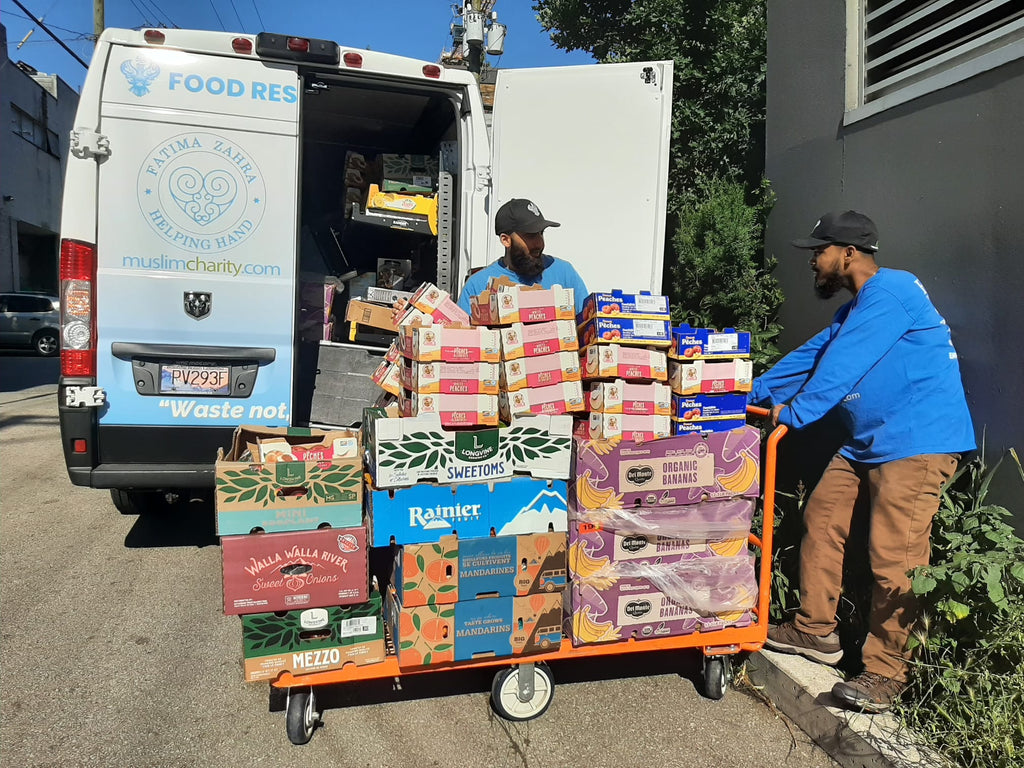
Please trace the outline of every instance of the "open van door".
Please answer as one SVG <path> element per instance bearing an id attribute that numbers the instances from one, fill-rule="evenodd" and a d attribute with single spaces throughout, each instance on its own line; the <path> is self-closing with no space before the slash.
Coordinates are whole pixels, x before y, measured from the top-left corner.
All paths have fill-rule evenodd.
<path id="1" fill-rule="evenodd" d="M 571 262 L 591 290 L 661 290 L 663 265 L 672 96 L 672 61 L 499 71 L 495 88 L 492 142 L 492 186 L 489 231 L 493 232 L 493 216 L 498 207 L 511 198 L 528 198 L 536 202 L 546 217 L 562 224 L 545 232 L 546 253 Z M 486 260 L 472 265 L 479 268 L 502 255 L 500 243 L 491 236 Z"/>

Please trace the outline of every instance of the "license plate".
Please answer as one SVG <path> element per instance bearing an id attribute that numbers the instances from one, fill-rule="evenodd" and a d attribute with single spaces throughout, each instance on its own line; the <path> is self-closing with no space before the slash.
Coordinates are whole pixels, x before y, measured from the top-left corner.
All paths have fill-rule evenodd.
<path id="1" fill-rule="evenodd" d="M 160 393 L 207 395 L 230 395 L 231 386 L 230 367 L 214 366 L 180 365 L 162 365 L 160 379 Z"/>

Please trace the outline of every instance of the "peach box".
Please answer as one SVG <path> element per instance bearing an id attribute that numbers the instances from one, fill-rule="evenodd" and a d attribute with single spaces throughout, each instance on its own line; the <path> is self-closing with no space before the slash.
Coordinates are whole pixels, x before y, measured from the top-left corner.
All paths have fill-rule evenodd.
<path id="1" fill-rule="evenodd" d="M 584 379 L 613 378 L 667 381 L 667 354 L 662 351 L 622 346 L 617 344 L 592 345 L 581 355 Z"/>
<path id="2" fill-rule="evenodd" d="M 588 400 L 588 410 L 608 414 L 650 415 L 671 416 L 671 390 L 667 385 L 657 383 L 641 384 L 625 382 L 622 378 L 611 382 L 599 382 L 590 385 Z"/>
<path id="3" fill-rule="evenodd" d="M 528 388 L 501 394 L 500 398 L 503 415 L 509 417 L 537 414 L 555 415 L 585 410 L 585 399 L 581 382 L 573 382 L 564 382 L 548 386 Z"/>
<path id="4" fill-rule="evenodd" d="M 680 395 L 692 395 L 706 393 L 750 392 L 752 388 L 753 372 L 753 363 L 748 359 L 739 359 L 717 362 L 705 360 L 695 360 L 687 363 L 669 359 L 669 384 L 673 392 Z"/>
<path id="5" fill-rule="evenodd" d="M 519 322 L 526 323 L 546 322 L 556 320 L 575 320 L 574 290 L 556 285 L 549 288 L 534 287 L 512 284 L 507 281 L 492 280 L 487 289 L 477 296 L 471 297 L 471 319 L 474 324 L 493 325 L 506 325 Z"/>
<path id="6" fill-rule="evenodd" d="M 579 357 L 575 352 L 562 352 L 551 355 L 524 358 L 502 362 L 502 388 L 507 391 L 514 391 L 528 387 L 540 387 L 564 382 L 581 380 L 581 369 Z"/>
<path id="7" fill-rule="evenodd" d="M 403 391 L 398 404 L 403 417 L 412 417 L 435 413 L 439 417 L 442 427 L 469 426 L 497 426 L 499 419 L 498 413 L 499 405 L 497 395 L 472 394 L 423 394 Z"/>
<path id="8" fill-rule="evenodd" d="M 573 434 L 584 439 L 594 440 L 620 437 L 635 441 L 648 441 L 670 436 L 671 432 L 671 422 L 669 416 L 618 414 L 610 414 L 591 412 L 587 421 L 579 421 Z"/>
<path id="9" fill-rule="evenodd" d="M 400 386 L 412 392 L 423 394 L 484 394 L 497 395 L 499 390 L 499 363 L 477 363 L 416 362 L 408 360 L 401 367 Z"/>
<path id="10" fill-rule="evenodd" d="M 399 349 L 405 358 L 422 362 L 488 362 L 497 363 L 500 359 L 500 336 L 498 331 L 480 327 L 471 328 L 449 327 L 438 325 L 413 325 L 402 327 L 398 339 Z"/>
<path id="11" fill-rule="evenodd" d="M 457 305 L 449 293 L 428 282 L 424 282 L 408 301 L 405 311 L 399 319 L 399 325 L 407 324 L 414 319 L 423 320 L 425 315 L 435 324 L 446 325 L 463 325 L 468 326 L 470 322 L 469 315 Z"/>
<path id="12" fill-rule="evenodd" d="M 371 376 L 371 379 L 387 392 L 397 396 L 401 394 L 402 385 L 401 378 L 402 365 L 397 362 L 390 362 L 385 358 Z"/>
<path id="13" fill-rule="evenodd" d="M 502 356 L 504 360 L 513 360 L 525 357 L 549 355 L 561 352 L 579 350 L 579 343 L 575 323 L 568 320 L 557 320 L 543 323 L 533 324 L 516 323 L 508 327 L 500 329 Z"/>

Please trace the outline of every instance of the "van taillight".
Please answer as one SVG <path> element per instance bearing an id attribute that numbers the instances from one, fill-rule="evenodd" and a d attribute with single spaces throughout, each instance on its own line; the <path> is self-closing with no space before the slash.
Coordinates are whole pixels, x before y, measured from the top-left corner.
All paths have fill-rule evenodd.
<path id="1" fill-rule="evenodd" d="M 437 65 L 432 64 L 428 64 L 423 66 L 422 70 L 423 74 L 427 77 L 434 78 L 440 78 L 441 72 L 441 68 Z"/>
<path id="2" fill-rule="evenodd" d="M 252 53 L 253 49 L 253 44 L 250 39 L 241 37 L 232 39 L 232 47 L 234 52 L 247 55 Z"/>
<path id="3" fill-rule="evenodd" d="M 307 53 L 309 50 L 309 40 L 304 38 L 290 37 L 287 41 L 287 47 L 290 51 L 302 53 Z"/>
<path id="4" fill-rule="evenodd" d="M 343 56 L 343 61 L 345 65 L 351 68 L 361 68 L 363 61 L 361 54 L 353 52 L 346 52 Z"/>
<path id="5" fill-rule="evenodd" d="M 62 334 L 61 357 L 61 374 L 68 377 L 94 377 L 96 373 L 96 359 L 95 348 L 96 326 L 94 299 L 95 295 L 96 248 L 90 244 L 65 239 L 61 241 L 60 264 L 61 315 Z"/>
<path id="6" fill-rule="evenodd" d="M 148 44 L 163 44 L 165 41 L 165 36 L 163 32 L 153 29 L 147 29 L 144 33 L 144 38 Z"/>

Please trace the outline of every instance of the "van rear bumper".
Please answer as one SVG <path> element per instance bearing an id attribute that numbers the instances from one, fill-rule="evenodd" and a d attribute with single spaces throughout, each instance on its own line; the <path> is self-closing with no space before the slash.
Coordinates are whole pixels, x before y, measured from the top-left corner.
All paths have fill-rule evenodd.
<path id="1" fill-rule="evenodd" d="M 100 489 L 115 488 L 122 489 L 165 489 L 214 487 L 214 464 L 210 463 L 205 465 L 169 464 L 102 464 L 93 468 L 68 468 L 70 478 L 73 485 L 90 487 Z"/>

